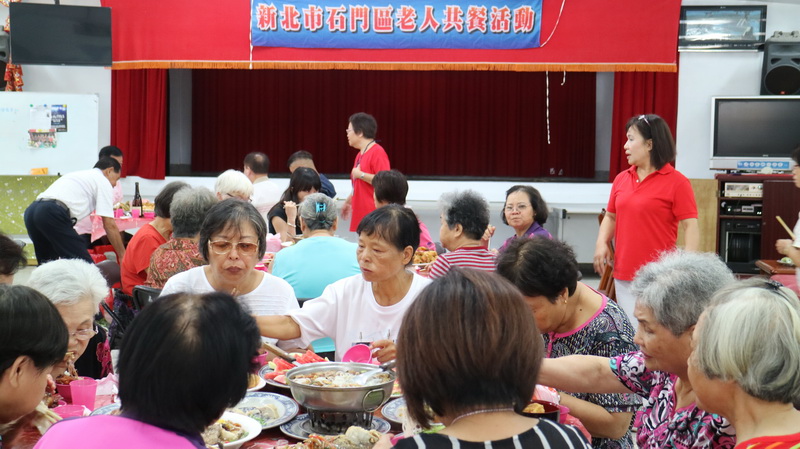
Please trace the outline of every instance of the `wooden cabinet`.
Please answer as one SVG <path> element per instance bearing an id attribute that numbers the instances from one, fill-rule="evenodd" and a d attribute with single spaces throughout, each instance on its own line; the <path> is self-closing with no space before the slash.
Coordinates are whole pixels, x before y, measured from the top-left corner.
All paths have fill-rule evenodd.
<path id="1" fill-rule="evenodd" d="M 800 210 L 800 189 L 796 188 L 790 175 L 717 175 L 719 197 L 718 201 L 717 252 L 734 272 L 756 274 L 760 271 L 755 265 L 757 259 L 777 259 L 781 257 L 774 248 L 775 240 L 790 237 L 775 218 L 780 215 L 790 228 L 794 226 Z M 735 185 L 741 187 L 741 191 L 731 191 L 730 187 Z M 760 192 L 760 196 L 750 196 L 753 190 Z M 729 188 L 726 194 L 726 184 Z"/>

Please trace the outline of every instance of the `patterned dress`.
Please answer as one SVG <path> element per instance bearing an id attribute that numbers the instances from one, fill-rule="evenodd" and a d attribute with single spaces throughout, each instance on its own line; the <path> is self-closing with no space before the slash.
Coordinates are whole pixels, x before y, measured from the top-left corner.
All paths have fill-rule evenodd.
<path id="1" fill-rule="evenodd" d="M 596 314 L 580 327 L 569 332 L 559 334 L 551 332 L 543 335 L 544 343 L 547 350 L 546 356 L 552 358 L 576 354 L 613 357 L 639 349 L 633 342 L 634 331 L 626 316 L 614 302 L 602 294 L 603 304 Z M 573 397 L 601 406 L 609 412 L 636 412 L 642 400 L 634 394 L 606 394 L 570 393 Z M 592 438 L 593 448 L 614 449 L 630 449 L 634 448 L 632 432 L 628 430 L 622 438 L 615 440 L 604 438 Z"/>
<path id="2" fill-rule="evenodd" d="M 146 285 L 157 288 L 163 288 L 169 278 L 178 273 L 183 272 L 195 267 L 207 264 L 200 254 L 197 243 L 185 238 L 172 238 L 164 244 L 158 247 L 153 254 L 151 258 L 150 265 L 147 271 L 147 278 Z"/>
<path id="3" fill-rule="evenodd" d="M 660 371 L 651 371 L 646 368 L 642 353 L 637 351 L 610 359 L 611 370 L 627 388 L 645 399 L 643 407 L 636 415 L 634 425 L 637 430 L 637 444 L 640 449 L 673 448 L 681 449 L 690 448 L 733 448 L 735 444 L 735 431 L 728 421 L 719 415 L 706 412 L 698 408 L 694 403 L 688 406 L 676 409 L 675 383 L 677 379 L 676 375 Z"/>

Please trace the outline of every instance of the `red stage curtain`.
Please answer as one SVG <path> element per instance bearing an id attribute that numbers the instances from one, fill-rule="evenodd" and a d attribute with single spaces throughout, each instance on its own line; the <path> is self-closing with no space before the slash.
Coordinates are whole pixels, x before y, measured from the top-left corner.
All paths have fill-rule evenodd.
<path id="1" fill-rule="evenodd" d="M 617 174 L 629 167 L 625 153 L 624 146 L 626 139 L 625 125 L 631 117 L 643 114 L 656 114 L 662 117 L 669 126 L 675 137 L 678 105 L 678 73 L 621 72 L 615 74 L 611 148 L 609 181 L 613 181 Z"/>
<path id="2" fill-rule="evenodd" d="M 356 151 L 347 145 L 345 130 L 351 113 L 363 111 L 373 114 L 378 122 L 378 140 L 388 152 L 392 166 L 411 176 L 532 177 L 594 178 L 595 118 L 595 75 L 591 73 L 568 73 L 562 87 L 562 72 L 550 74 L 550 144 L 547 140 L 545 73 L 524 72 L 418 72 L 282 70 L 195 70 L 193 74 L 192 167 L 193 172 L 217 173 L 229 168 L 241 168 L 244 155 L 251 151 L 263 151 L 271 157 L 273 173 L 287 172 L 285 162 L 292 152 L 303 149 L 313 152 L 318 170 L 327 174 L 349 174 Z"/>
<path id="3" fill-rule="evenodd" d="M 124 153 L 123 176 L 133 175 L 151 179 L 163 179 L 166 173 L 167 105 L 167 87 L 168 75 L 165 69 L 147 69 L 145 70 L 112 70 L 112 80 L 111 143 L 121 148 Z"/>

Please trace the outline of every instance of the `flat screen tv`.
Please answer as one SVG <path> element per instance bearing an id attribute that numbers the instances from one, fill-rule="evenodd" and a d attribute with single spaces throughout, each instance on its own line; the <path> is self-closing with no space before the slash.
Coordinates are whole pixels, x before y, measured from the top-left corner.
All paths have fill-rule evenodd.
<path id="1" fill-rule="evenodd" d="M 107 7 L 93 7 L 38 4 L 16 2 L 10 4 L 10 16 L 11 30 L 9 34 L 10 40 L 11 60 L 16 64 L 71 65 L 84 66 L 112 66 L 111 31 L 111 9 Z"/>
<path id="2" fill-rule="evenodd" d="M 800 96 L 754 96 L 750 97 L 712 97 L 712 131 L 710 168 L 720 170 L 759 171 L 767 167 L 775 171 L 791 171 L 791 152 L 800 145 Z"/>
<path id="3" fill-rule="evenodd" d="M 679 34 L 679 49 L 684 50 L 754 50 L 759 48 L 765 43 L 767 7 L 754 5 L 748 6 L 731 6 L 717 5 L 715 6 L 682 6 L 681 11 Z"/>

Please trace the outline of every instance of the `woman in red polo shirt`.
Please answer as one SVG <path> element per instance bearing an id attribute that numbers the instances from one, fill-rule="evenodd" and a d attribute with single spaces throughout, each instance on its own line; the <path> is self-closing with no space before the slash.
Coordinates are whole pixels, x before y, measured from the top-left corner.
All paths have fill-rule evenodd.
<path id="1" fill-rule="evenodd" d="M 601 224 L 593 260 L 595 270 L 601 274 L 611 258 L 606 245 L 613 237 L 615 245 L 614 270 L 613 274 L 618 302 L 629 317 L 631 323 L 638 323 L 633 314 L 635 299 L 630 292 L 630 284 L 639 268 L 649 262 L 656 260 L 661 252 L 675 248 L 679 223 L 685 233 L 685 250 L 696 251 L 699 245 L 699 232 L 694 194 L 689 180 L 672 166 L 676 154 L 675 143 L 669 128 L 662 118 L 652 113 L 631 118 L 626 125 L 627 141 L 624 147 L 630 168 L 615 177 L 605 217 Z"/>

